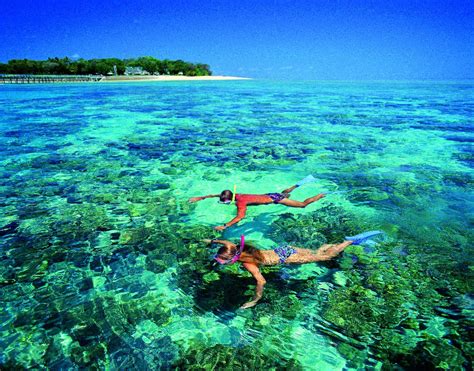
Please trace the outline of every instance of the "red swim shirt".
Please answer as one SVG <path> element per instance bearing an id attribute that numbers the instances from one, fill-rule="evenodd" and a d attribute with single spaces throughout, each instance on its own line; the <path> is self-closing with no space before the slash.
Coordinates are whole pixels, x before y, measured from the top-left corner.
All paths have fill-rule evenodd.
<path id="1" fill-rule="evenodd" d="M 262 194 L 256 195 L 258 194 L 236 194 L 235 199 L 236 204 L 237 208 L 237 218 L 243 218 L 246 213 L 247 205 L 252 205 L 269 204 L 274 202 L 268 195 Z"/>

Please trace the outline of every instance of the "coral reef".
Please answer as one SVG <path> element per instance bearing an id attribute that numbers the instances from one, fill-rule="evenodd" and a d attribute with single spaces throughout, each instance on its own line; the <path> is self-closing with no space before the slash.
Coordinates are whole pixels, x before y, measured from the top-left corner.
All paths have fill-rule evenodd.
<path id="1" fill-rule="evenodd" d="M 461 85 L 319 84 L 312 83 L 230 82 L 221 84 L 105 86 L 12 86 L 0 88 L 0 112 L 4 121 L 0 131 L 0 369 L 292 369 L 469 369 L 472 362 L 473 271 L 472 158 L 468 102 L 473 87 Z M 249 218 L 224 236 L 233 239 L 243 231 L 268 246 L 282 242 L 313 249 L 368 229 L 383 229 L 387 236 L 371 244 L 349 247 L 335 260 L 315 265 L 263 267 L 262 272 L 268 281 L 260 304 L 246 311 L 238 308 L 254 294 L 255 280 L 238 265 L 220 267 L 212 263 L 213 250 L 201 240 L 221 236 L 211 228 L 210 218 L 229 217 L 230 211 L 215 203 L 190 204 L 186 201 L 196 190 L 207 191 L 236 177 L 252 187 L 266 178 L 268 187 L 280 187 L 311 172 L 318 181 L 295 191 L 297 197 L 326 189 L 344 191 L 301 210 L 267 205 L 268 214 L 249 208 Z"/>

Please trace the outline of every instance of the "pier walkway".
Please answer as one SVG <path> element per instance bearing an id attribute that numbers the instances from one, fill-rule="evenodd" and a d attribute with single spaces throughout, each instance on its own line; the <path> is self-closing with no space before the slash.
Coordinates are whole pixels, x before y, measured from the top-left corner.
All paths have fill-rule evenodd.
<path id="1" fill-rule="evenodd" d="M 99 75 L 50 75 L 12 74 L 0 74 L 0 84 L 23 84 L 46 83 L 63 83 L 86 82 L 97 82 L 105 80 L 105 76 Z"/>

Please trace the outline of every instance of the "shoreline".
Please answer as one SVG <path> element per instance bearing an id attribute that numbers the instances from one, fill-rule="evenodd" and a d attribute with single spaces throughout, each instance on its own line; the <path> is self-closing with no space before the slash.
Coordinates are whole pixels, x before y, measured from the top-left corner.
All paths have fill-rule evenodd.
<path id="1" fill-rule="evenodd" d="M 104 83 L 139 82 L 181 81 L 220 81 L 243 80 L 251 80 L 251 78 L 231 76 L 224 76 L 220 75 L 214 76 L 186 76 L 174 75 L 152 76 L 113 76 L 91 75 L 33 75 L 25 74 L 21 75 L 9 74 L 0 74 L 0 85 L 13 84 L 33 84 L 56 83 Z"/>
<path id="2" fill-rule="evenodd" d="M 222 75 L 214 76 L 186 76 L 167 75 L 163 76 L 107 76 L 99 82 L 113 83 L 114 82 L 147 82 L 170 81 L 218 81 L 241 80 L 251 80 L 251 78 L 231 76 L 220 76 Z"/>

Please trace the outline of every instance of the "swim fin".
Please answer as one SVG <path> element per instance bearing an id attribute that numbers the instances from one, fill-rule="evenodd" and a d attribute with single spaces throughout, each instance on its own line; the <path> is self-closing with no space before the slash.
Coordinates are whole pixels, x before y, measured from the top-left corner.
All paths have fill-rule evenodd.
<path id="1" fill-rule="evenodd" d="M 298 187 L 302 185 L 316 181 L 316 178 L 315 178 L 310 174 L 303 179 L 297 182 L 296 185 Z"/>
<path id="2" fill-rule="evenodd" d="M 345 240 L 353 241 L 353 245 L 358 245 L 366 241 L 375 236 L 384 233 L 381 231 L 374 230 L 376 231 L 369 231 L 353 236 L 347 236 L 346 235 Z"/>

